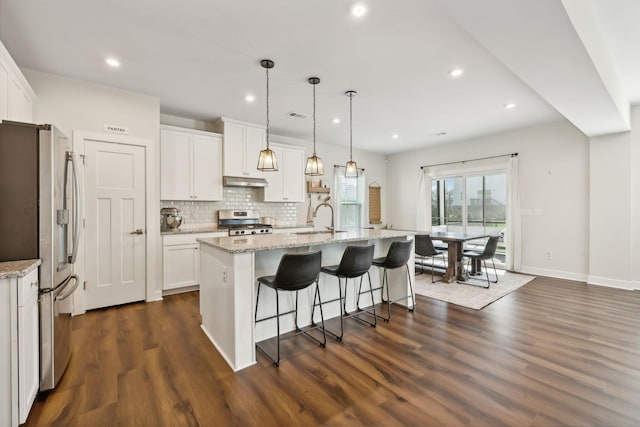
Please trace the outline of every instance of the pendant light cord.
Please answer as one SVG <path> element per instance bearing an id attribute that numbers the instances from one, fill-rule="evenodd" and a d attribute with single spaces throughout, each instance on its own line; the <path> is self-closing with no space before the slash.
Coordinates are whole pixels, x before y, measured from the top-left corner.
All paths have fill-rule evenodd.
<path id="1" fill-rule="evenodd" d="M 313 155 L 315 158 L 316 154 L 316 84 L 313 84 Z"/>
<path id="2" fill-rule="evenodd" d="M 352 104 L 353 94 L 349 94 L 350 102 L 350 161 L 352 161 Z"/>
<path id="3" fill-rule="evenodd" d="M 269 148 L 269 68 L 266 68 L 266 145 L 267 151 Z"/>

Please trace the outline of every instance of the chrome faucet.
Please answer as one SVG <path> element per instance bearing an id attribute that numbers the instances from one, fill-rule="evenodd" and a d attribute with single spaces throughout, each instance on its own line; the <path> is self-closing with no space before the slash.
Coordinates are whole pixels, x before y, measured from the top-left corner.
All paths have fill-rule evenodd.
<path id="1" fill-rule="evenodd" d="M 330 200 L 330 196 L 327 196 L 315 209 L 313 213 L 313 217 L 315 218 L 320 207 L 325 206 L 331 209 L 331 223 L 330 227 L 325 227 L 333 233 L 335 233 L 334 220 L 334 211 L 332 205 L 327 202 Z"/>

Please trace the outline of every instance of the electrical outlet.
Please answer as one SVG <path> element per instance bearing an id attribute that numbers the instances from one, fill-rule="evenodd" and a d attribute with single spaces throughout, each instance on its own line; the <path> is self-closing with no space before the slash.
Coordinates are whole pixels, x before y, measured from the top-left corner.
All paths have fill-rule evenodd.
<path id="1" fill-rule="evenodd" d="M 551 260 L 553 255 L 552 252 L 553 251 L 548 250 L 546 253 L 546 258 L 547 260 Z"/>
<path id="2" fill-rule="evenodd" d="M 222 279 L 223 283 L 226 283 L 227 281 L 227 271 L 226 266 L 224 266 L 222 272 Z"/>

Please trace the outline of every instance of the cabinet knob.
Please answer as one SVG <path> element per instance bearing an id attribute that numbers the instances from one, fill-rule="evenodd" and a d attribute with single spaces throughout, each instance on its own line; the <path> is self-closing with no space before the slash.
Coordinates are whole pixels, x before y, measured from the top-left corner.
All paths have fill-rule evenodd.
<path id="1" fill-rule="evenodd" d="M 33 288 L 34 286 L 37 287 L 38 285 L 38 281 L 34 281 L 36 282 L 32 282 L 31 285 Z"/>

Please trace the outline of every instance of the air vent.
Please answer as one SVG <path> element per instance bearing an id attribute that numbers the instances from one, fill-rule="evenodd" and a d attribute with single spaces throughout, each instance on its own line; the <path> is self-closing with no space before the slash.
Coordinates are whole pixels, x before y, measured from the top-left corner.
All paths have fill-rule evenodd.
<path id="1" fill-rule="evenodd" d="M 301 119 L 305 119 L 308 118 L 308 115 L 302 113 L 294 112 L 290 112 L 289 111 L 288 116 Z"/>

